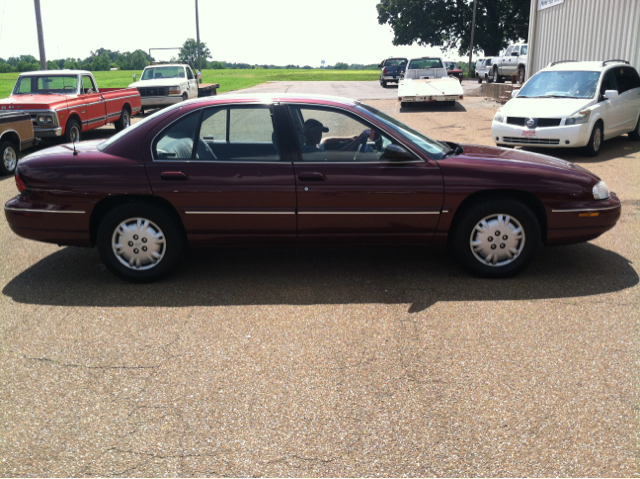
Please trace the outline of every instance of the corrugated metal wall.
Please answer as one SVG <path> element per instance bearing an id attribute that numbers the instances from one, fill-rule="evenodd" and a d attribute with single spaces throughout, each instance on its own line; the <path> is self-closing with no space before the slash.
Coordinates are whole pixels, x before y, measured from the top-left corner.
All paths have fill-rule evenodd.
<path id="1" fill-rule="evenodd" d="M 622 59 L 630 61 L 636 68 L 640 67 L 640 0 L 565 0 L 563 4 L 537 11 L 537 16 L 530 24 L 529 39 L 533 38 L 532 49 L 533 62 L 529 67 L 529 76 L 555 60 L 595 60 Z M 531 0 L 537 6 L 538 0 Z"/>

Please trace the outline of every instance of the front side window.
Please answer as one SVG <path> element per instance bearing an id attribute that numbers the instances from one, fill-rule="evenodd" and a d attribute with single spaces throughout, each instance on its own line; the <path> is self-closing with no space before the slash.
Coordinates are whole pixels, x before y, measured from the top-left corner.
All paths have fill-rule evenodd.
<path id="1" fill-rule="evenodd" d="M 518 98 L 539 98 L 543 97 L 552 98 L 570 98 L 589 99 L 595 96 L 598 81 L 600 76 L 600 72 L 588 71 L 544 71 L 536 74 L 525 84 L 518 95 Z"/>
<path id="2" fill-rule="evenodd" d="M 600 95 L 603 96 L 607 90 L 614 90 L 618 91 L 619 87 L 616 81 L 615 75 L 613 70 L 610 70 L 604 74 L 602 82 L 600 88 Z"/>
<path id="3" fill-rule="evenodd" d="M 154 142 L 153 149 L 154 159 L 187 160 L 196 159 L 196 152 L 194 146 L 201 115 L 202 111 L 196 111 L 185 116 L 176 121 L 167 128 L 158 136 Z"/>
<path id="4" fill-rule="evenodd" d="M 519 54 L 519 46 L 517 46 L 513 49 L 512 53 Z"/>
<path id="5" fill-rule="evenodd" d="M 85 75 L 83 76 L 82 77 L 82 85 L 83 93 L 87 93 L 91 90 L 94 92 L 96 92 L 95 86 L 92 81 L 91 77 Z"/>
<path id="6" fill-rule="evenodd" d="M 507 52 L 506 50 L 505 56 L 510 56 L 512 52 L 514 47 L 513 46 L 509 46 L 511 47 L 508 47 Z"/>
<path id="7" fill-rule="evenodd" d="M 194 79 L 194 76 L 192 72 L 191 68 L 187 67 L 186 69 L 187 75 L 187 79 Z"/>
<path id="8" fill-rule="evenodd" d="M 289 110 L 303 162 L 371 162 L 386 161 L 383 156 L 385 148 L 393 142 L 387 135 L 363 121 L 344 112 L 331 109 L 322 108 L 289 106 Z"/>

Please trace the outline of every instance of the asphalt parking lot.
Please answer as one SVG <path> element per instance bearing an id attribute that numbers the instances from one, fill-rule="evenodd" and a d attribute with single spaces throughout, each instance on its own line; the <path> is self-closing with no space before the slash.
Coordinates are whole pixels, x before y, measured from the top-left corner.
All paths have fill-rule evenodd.
<path id="1" fill-rule="evenodd" d="M 416 248 L 288 248 L 191 251 L 179 273 L 160 283 L 139 286 L 118 280 L 103 267 L 95 250 L 35 243 L 15 236 L 1 215 L 0 242 L 4 247 L 0 269 L 0 471 L 3 476 L 169 476 L 631 476 L 639 473 L 639 315 L 640 145 L 623 137 L 606 142 L 599 157 L 589 160 L 572 151 L 554 150 L 548 153 L 583 165 L 602 177 L 623 201 L 623 214 L 616 228 L 590 243 L 541 250 L 533 265 L 516 279 L 490 281 L 470 277 L 442 251 Z M 482 98 L 466 98 L 453 109 L 436 105 L 401 110 L 395 97 L 365 101 L 433 137 L 461 142 L 491 144 L 490 127 L 497 105 Z M 4 202 L 16 194 L 14 179 L 1 177 L 0 199 Z M 112 133 L 105 127 L 89 137 L 106 137 Z"/>

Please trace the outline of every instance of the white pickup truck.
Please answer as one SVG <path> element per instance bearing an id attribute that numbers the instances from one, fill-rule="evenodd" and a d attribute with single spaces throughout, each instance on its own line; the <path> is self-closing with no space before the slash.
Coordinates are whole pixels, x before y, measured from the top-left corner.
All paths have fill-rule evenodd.
<path id="1" fill-rule="evenodd" d="M 524 83 L 526 73 L 528 52 L 528 44 L 516 44 L 508 47 L 504 55 L 493 58 L 492 65 L 489 76 L 488 81 L 494 81 L 498 83 L 502 83 L 510 76 L 517 73 L 517 79 L 520 84 Z"/>
<path id="2" fill-rule="evenodd" d="M 129 87 L 137 88 L 141 97 L 142 109 L 149 108 L 156 108 L 169 105 L 190 99 L 198 97 L 198 81 L 190 66 L 182 64 L 154 64 L 145 67 L 140 80 L 129 85 Z"/>
<path id="3" fill-rule="evenodd" d="M 406 107 L 419 102 L 431 102 L 435 101 L 442 102 L 449 106 L 453 106 L 456 100 L 463 100 L 463 91 L 459 80 L 449 75 L 442 59 L 435 57 L 423 57 L 410 60 L 405 71 L 404 78 L 399 82 L 398 91 L 398 97 L 402 107 Z"/>

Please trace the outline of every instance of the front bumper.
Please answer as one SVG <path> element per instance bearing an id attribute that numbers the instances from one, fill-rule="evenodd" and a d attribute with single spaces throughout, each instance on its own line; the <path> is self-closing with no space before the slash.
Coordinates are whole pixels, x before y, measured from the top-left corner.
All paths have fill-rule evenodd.
<path id="1" fill-rule="evenodd" d="M 531 129 L 525 127 L 492 121 L 492 136 L 495 143 L 500 144 L 518 146 L 528 146 L 558 148 L 561 147 L 582 147 L 588 144 L 591 128 L 588 124 L 566 126 L 550 127 L 546 127 Z"/>
<path id="2" fill-rule="evenodd" d="M 182 96 L 162 96 L 160 97 L 141 97 L 141 103 L 143 107 L 149 107 L 171 105 L 179 103 L 183 100 Z"/>
<path id="3" fill-rule="evenodd" d="M 53 138 L 62 136 L 63 131 L 63 127 L 45 128 L 34 127 L 34 136 L 37 138 Z"/>

